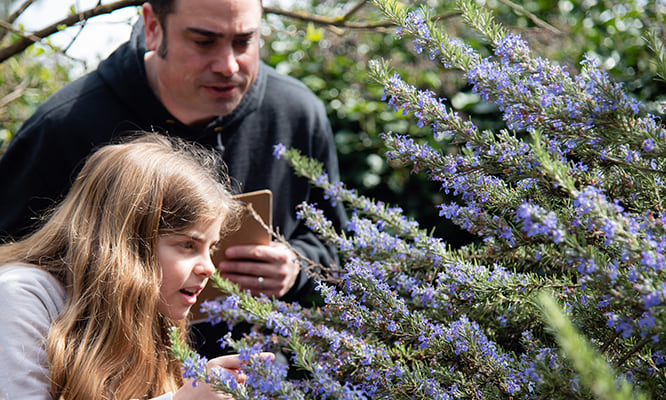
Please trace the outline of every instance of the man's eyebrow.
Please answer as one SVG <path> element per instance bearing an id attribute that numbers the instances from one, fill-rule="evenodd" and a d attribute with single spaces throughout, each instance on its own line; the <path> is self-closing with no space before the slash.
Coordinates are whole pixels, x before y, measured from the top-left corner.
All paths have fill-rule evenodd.
<path id="1" fill-rule="evenodd" d="M 215 32 L 204 29 L 193 27 L 189 27 L 185 29 L 192 33 L 208 37 L 217 38 L 221 38 L 226 36 L 222 33 Z M 258 31 L 255 29 L 247 32 L 238 33 L 232 36 L 239 37 L 245 37 L 254 35 Z"/>

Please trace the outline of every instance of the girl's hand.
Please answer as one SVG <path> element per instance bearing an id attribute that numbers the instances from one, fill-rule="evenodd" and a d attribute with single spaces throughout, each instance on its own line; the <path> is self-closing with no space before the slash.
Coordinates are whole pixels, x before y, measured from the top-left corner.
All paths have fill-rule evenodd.
<path id="1" fill-rule="evenodd" d="M 215 392 L 209 384 L 197 382 L 197 386 L 193 386 L 192 379 L 187 379 L 184 384 L 173 396 L 173 400 L 193 400 L 197 399 L 206 400 L 230 400 L 234 398 L 227 394 Z M 227 355 L 211 359 L 207 364 L 207 369 L 218 368 L 222 368 L 235 375 L 236 379 L 239 384 L 243 384 L 246 378 L 245 374 L 241 371 L 241 362 L 238 355 Z M 265 360 L 274 360 L 275 357 L 273 353 L 264 352 L 258 355 Z"/>
<path id="2" fill-rule="evenodd" d="M 183 385 L 173 396 L 173 400 L 194 400 L 198 399 L 205 400 L 229 400 L 234 398 L 229 395 L 215 392 L 209 384 L 198 382 L 194 387 L 192 379 L 186 379 Z M 221 367 L 232 373 L 236 374 L 240 377 L 240 369 L 241 363 L 237 355 L 226 355 L 210 360 L 207 364 L 208 369 Z M 244 383 L 245 376 L 243 376 L 242 378 Z"/>

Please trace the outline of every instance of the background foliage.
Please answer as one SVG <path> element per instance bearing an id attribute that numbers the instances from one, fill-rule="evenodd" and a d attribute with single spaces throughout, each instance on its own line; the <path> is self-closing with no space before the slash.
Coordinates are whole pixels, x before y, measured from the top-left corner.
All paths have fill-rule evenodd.
<path id="1" fill-rule="evenodd" d="M 390 58 L 394 68 L 418 87 L 435 88 L 438 95 L 485 127 L 496 129 L 502 126 L 497 108 L 473 93 L 457 71 L 440 71 L 429 61 L 415 56 L 413 50 L 390 34 L 395 28 L 385 22 L 369 1 L 342 1 L 294 0 L 284 14 L 282 9 L 269 9 L 263 33 L 265 62 L 305 82 L 325 102 L 334 130 L 342 167 L 343 181 L 370 197 L 400 205 L 408 214 L 455 246 L 470 242 L 472 238 L 438 215 L 435 205 L 449 198 L 423 177 L 411 175 L 405 167 L 385 163 L 381 156 L 387 150 L 378 136 L 384 131 L 401 131 L 427 141 L 428 130 L 409 123 L 405 116 L 394 112 L 381 101 L 381 87 L 368 79 L 368 61 L 374 57 Z M 661 33 L 666 25 L 666 6 L 663 1 L 625 0 L 532 0 L 513 4 L 507 0 L 479 0 L 478 3 L 491 8 L 500 22 L 521 33 L 540 56 L 559 60 L 575 71 L 585 52 L 597 55 L 615 79 L 626 83 L 629 91 L 647 104 L 651 111 L 661 115 L 659 104 L 666 94 L 664 83 L 655 80 L 655 73 L 643 35 L 649 28 Z M 0 141 L 9 138 L 40 102 L 67 81 L 78 75 L 84 63 L 67 57 L 46 37 L 40 44 L 0 64 Z M 451 1 L 428 1 L 429 5 L 451 34 L 459 35 L 489 54 L 478 34 L 466 27 Z M 21 37 L 21 27 L 14 24 L 15 32 L 9 32 L 0 43 L 5 46 Z M 2 5 L 7 13 L 34 1 L 21 2 L 5 0 Z M 458 151 L 447 140 L 432 143 L 446 151 Z M 335 20 L 348 22 L 347 26 L 331 25 Z M 72 6 L 70 13 L 85 11 Z M 329 18 L 323 24 L 317 16 Z M 405 5 L 416 4 L 409 0 Z"/>
<path id="2" fill-rule="evenodd" d="M 189 376 L 219 381 L 219 388 L 249 397 L 290 398 L 547 398 L 576 399 L 665 398 L 666 382 L 663 365 L 666 289 L 664 282 L 664 129 L 660 121 L 664 88 L 642 36 L 648 29 L 664 36 L 663 1 L 587 1 L 465 2 L 473 11 L 463 15 L 448 2 L 430 2 L 433 25 L 426 24 L 421 13 L 402 15 L 407 4 L 390 4 L 387 14 L 418 39 L 416 49 L 427 48 L 419 57 L 412 42 L 395 39 L 394 30 L 377 9 L 364 2 L 316 2 L 299 5 L 312 14 L 277 18 L 268 12 L 265 36 L 266 62 L 304 81 L 326 102 L 336 135 L 346 187 L 328 186 L 310 162 L 283 148 L 277 152 L 355 211 L 349 233 L 331 232 L 316 210 L 304 205 L 300 215 L 340 248 L 346 262 L 321 289 L 327 307 L 311 310 L 251 296 L 222 280 L 216 283 L 229 295 L 224 303 L 207 305 L 213 319 L 229 321 L 248 320 L 266 328 L 240 342 L 224 341 L 242 354 L 251 374 L 246 387 L 236 387 L 229 376 L 206 377 L 205 363 L 186 348 L 174 346 Z M 66 69 L 45 63 L 38 50 L 3 63 L 2 99 L 10 99 L 14 83 L 27 82 L 14 101 L 5 102 L 12 115 L 4 124 L 6 132 L 14 132 L 21 119 L 66 77 Z M 427 59 L 434 42 L 424 32 L 433 32 L 442 29 L 435 41 L 460 49 L 460 42 L 446 40 L 441 32 L 463 39 L 467 50 L 445 60 L 458 68 L 442 70 L 438 57 Z M 482 19 L 473 20 L 475 4 L 489 7 L 500 23 L 521 34 L 536 49 L 530 54 L 522 41 Z M 287 353 L 294 369 L 279 363 L 263 364 L 251 355 L 266 347 Z M 465 237 L 441 221 L 440 212 L 474 235 Z M 39 87 L 45 69 L 54 86 Z M 316 16 L 344 15 L 323 25 Z M 449 134 L 432 134 L 432 121 Z M 466 244 L 474 236 L 476 243 L 454 250 L 448 246 Z M 369 59 L 390 59 L 390 68 Z M 21 35 L 15 31 L 2 40 L 10 42 Z M 392 163 L 385 164 L 381 157 L 388 149 Z M 598 55 L 600 67 L 584 55 Z M 540 70 L 547 59 L 561 60 Z M 427 234 L 432 228 L 445 242 Z M 399 204 L 407 214 L 389 205 Z"/>

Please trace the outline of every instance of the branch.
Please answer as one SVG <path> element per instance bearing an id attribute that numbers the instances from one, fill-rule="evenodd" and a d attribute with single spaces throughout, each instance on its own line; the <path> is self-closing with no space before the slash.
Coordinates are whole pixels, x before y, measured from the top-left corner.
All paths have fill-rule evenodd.
<path id="1" fill-rule="evenodd" d="M 16 28 L 11 24 L 5 21 L 1 20 L 0 21 L 0 28 L 1 28 L 6 32 L 10 31 L 14 32 L 31 41 L 34 42 L 40 41 L 42 38 L 39 37 L 28 33 L 26 33 Z"/>
<path id="2" fill-rule="evenodd" d="M 347 20 L 348 19 L 361 9 L 365 4 L 368 1 L 366 0 L 361 0 L 358 4 L 353 7 L 344 15 L 343 19 Z"/>
<path id="3" fill-rule="evenodd" d="M 0 49 L 0 63 L 22 52 L 31 45 L 51 35 L 60 31 L 65 27 L 70 27 L 86 21 L 90 18 L 100 15 L 107 14 L 119 9 L 142 5 L 146 0 L 120 0 L 113 3 L 105 4 L 99 4 L 93 8 L 66 17 L 38 31 L 26 33 L 14 27 L 8 22 L 0 21 L 0 29 L 12 31 L 21 35 L 20 40 Z M 339 34 L 342 32 L 336 28 L 363 30 L 371 30 L 396 26 L 391 22 L 387 21 L 375 22 L 354 22 L 348 20 L 366 4 L 368 0 L 361 0 L 354 7 L 343 16 L 327 17 L 300 11 L 285 10 L 277 7 L 264 7 L 264 13 L 273 14 L 326 26 Z M 16 16 L 36 0 L 26 0 Z M 448 15 L 438 16 L 433 19 L 445 19 L 457 16 L 458 12 Z"/>
<path id="4" fill-rule="evenodd" d="M 345 33 L 343 29 L 366 30 L 375 30 L 393 27 L 397 25 L 391 21 L 371 22 L 355 22 L 347 20 L 367 3 L 367 0 L 362 0 L 342 17 L 327 17 L 300 11 L 286 10 L 274 7 L 265 7 L 263 12 L 282 16 L 306 22 L 310 22 L 325 26 L 338 35 Z M 432 18 L 434 20 L 444 20 L 459 16 L 460 12 L 454 12 L 449 14 L 439 15 Z"/>
<path id="5" fill-rule="evenodd" d="M 501 0 L 499 1 L 507 5 L 517 11 L 527 16 L 534 24 L 551 32 L 558 35 L 562 35 L 562 31 L 558 29 L 539 18 L 534 14 L 528 11 L 523 7 L 509 0 Z"/>
<path id="6" fill-rule="evenodd" d="M 640 341 L 628 352 L 622 358 L 617 361 L 616 365 L 618 368 L 622 366 L 634 353 L 638 352 L 638 351 L 652 340 L 650 337 L 646 337 Z"/>
<path id="7" fill-rule="evenodd" d="M 30 35 L 24 35 L 17 41 L 8 46 L 0 49 L 0 63 L 15 55 L 19 54 L 32 44 L 61 30 L 63 26 L 68 27 L 75 25 L 90 18 L 100 15 L 110 13 L 118 9 L 133 6 L 138 6 L 144 3 L 146 0 L 120 0 L 116 2 L 104 5 L 99 5 L 91 9 L 66 17 L 59 21 L 41 30 L 34 32 Z"/>
<path id="8" fill-rule="evenodd" d="M 21 4 L 17 10 L 8 17 L 7 23 L 12 24 L 16 21 L 21 14 L 32 4 L 37 0 L 27 0 Z M 5 37 L 7 33 L 10 29 L 3 26 L 0 30 L 0 41 Z"/>
<path id="9" fill-rule="evenodd" d="M 393 22 L 363 23 L 348 21 L 347 16 L 341 17 L 330 17 L 322 16 L 295 10 L 286 10 L 275 7 L 264 7 L 264 13 L 279 15 L 290 18 L 312 23 L 334 27 L 354 29 L 372 29 L 384 27 L 394 26 Z M 358 9 L 363 4 L 359 4 L 354 9 Z"/>
<path id="10" fill-rule="evenodd" d="M 10 93 L 1 98 L 0 99 L 0 109 L 2 109 L 8 104 L 20 97 L 21 97 L 28 87 L 28 81 L 27 79 L 23 81 Z"/>
<path id="11" fill-rule="evenodd" d="M 9 23 L 1 21 L 0 28 L 21 34 L 21 38 L 14 43 L 0 49 L 0 63 L 15 55 L 19 54 L 29 46 L 59 31 L 64 27 L 70 27 L 85 21 L 90 18 L 124 8 L 143 4 L 146 0 L 121 0 L 105 5 L 99 4 L 93 8 L 66 17 L 38 31 L 28 34 L 15 28 Z M 335 27 L 359 29 L 372 29 L 393 25 L 389 22 L 369 24 L 350 22 L 348 18 L 362 7 L 367 1 L 363 0 L 343 17 L 325 17 L 298 11 L 291 11 L 273 7 L 264 7 L 264 12 L 283 16 L 308 22 Z M 14 19 L 31 4 L 36 0 L 26 0 L 18 12 Z"/>

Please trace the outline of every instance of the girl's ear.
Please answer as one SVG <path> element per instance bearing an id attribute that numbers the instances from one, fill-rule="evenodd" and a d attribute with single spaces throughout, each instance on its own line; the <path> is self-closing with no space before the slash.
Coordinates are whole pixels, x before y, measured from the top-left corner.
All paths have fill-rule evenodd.
<path id="1" fill-rule="evenodd" d="M 147 49 L 151 51 L 156 51 L 159 47 L 163 38 L 163 34 L 162 27 L 158 18 L 153 9 L 151 4 L 146 2 L 142 6 L 142 12 L 144 23 L 145 40 Z"/>

